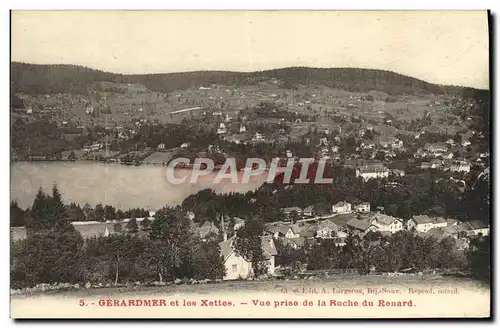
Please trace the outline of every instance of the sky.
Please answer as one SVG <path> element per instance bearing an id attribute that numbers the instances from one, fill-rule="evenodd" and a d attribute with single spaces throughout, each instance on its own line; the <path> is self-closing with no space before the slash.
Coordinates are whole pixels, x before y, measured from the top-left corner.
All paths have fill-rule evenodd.
<path id="1" fill-rule="evenodd" d="M 169 11 L 13 11 L 11 22 L 11 60 L 39 64 L 75 64 L 117 73 L 160 73 L 205 70 L 253 71 L 294 66 L 321 67 L 356 67 L 388 70 L 418 78 L 433 83 L 489 88 L 489 53 L 487 11 L 365 11 Z"/>

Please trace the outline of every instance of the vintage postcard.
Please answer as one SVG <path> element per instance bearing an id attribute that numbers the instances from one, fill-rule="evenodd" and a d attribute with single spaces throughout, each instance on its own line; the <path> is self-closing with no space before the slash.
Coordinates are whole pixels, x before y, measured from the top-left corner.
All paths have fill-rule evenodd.
<path id="1" fill-rule="evenodd" d="M 490 90 L 489 13 L 485 11 L 16 11 L 11 11 L 10 158 L 10 293 L 12 318 L 408 318 L 491 318 L 490 262 Z"/>

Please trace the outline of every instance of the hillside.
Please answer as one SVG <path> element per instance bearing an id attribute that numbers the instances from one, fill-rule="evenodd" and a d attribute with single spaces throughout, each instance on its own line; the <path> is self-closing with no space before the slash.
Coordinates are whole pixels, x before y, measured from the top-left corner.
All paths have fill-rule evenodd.
<path id="1" fill-rule="evenodd" d="M 322 85 L 354 92 L 368 92 L 372 90 L 384 92 L 393 95 L 407 94 L 412 95 L 423 94 L 444 94 L 486 99 L 489 97 L 489 91 L 453 86 L 443 86 L 430 83 L 414 78 L 388 71 L 368 69 L 346 68 L 316 68 L 296 67 L 246 73 L 215 71 L 203 71 L 180 73 L 150 74 L 139 74 L 127 75 L 111 73 L 73 65 L 40 65 L 19 63 L 13 62 L 11 66 L 11 80 L 12 90 L 17 93 L 36 94 L 51 94 L 62 93 L 85 94 L 89 92 L 89 87 L 92 83 L 104 81 L 119 83 L 139 83 L 144 85 L 152 91 L 163 92 L 170 92 L 174 90 L 181 90 L 214 84 L 242 86 L 255 84 L 259 82 L 277 79 L 282 87 L 288 89 L 295 88 L 299 85 Z"/>

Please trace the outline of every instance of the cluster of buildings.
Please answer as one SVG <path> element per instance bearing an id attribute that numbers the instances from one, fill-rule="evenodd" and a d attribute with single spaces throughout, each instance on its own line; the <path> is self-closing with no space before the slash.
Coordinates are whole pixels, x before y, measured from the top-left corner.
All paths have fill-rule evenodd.
<path id="1" fill-rule="evenodd" d="M 380 211 L 372 211 L 370 203 L 364 202 L 353 206 L 348 202 L 342 201 L 332 206 L 332 214 L 326 216 L 309 218 L 302 214 L 303 219 L 292 222 L 276 222 L 267 224 L 267 232 L 275 238 L 280 239 L 294 248 L 299 248 L 303 246 L 306 240 L 332 239 L 337 247 L 345 246 L 345 238 L 351 233 L 362 237 L 369 232 L 379 232 L 383 235 L 389 235 L 402 230 L 413 231 L 422 236 L 433 236 L 439 240 L 446 237 L 452 237 L 467 243 L 461 243 L 466 249 L 469 237 L 489 235 L 489 225 L 479 220 L 463 222 L 453 219 L 446 219 L 442 217 L 431 217 L 427 215 L 418 215 L 405 222 L 401 219 L 385 214 Z M 298 208 L 287 208 L 300 213 Z"/>

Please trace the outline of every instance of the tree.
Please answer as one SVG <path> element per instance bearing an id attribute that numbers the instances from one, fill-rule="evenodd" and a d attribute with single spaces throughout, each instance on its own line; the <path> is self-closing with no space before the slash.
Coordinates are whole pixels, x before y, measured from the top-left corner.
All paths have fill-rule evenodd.
<path id="1" fill-rule="evenodd" d="M 37 230 L 45 228 L 48 226 L 47 222 L 49 219 L 50 212 L 49 211 L 49 198 L 44 192 L 41 186 L 38 190 L 30 210 L 31 218 L 28 228 L 32 228 Z"/>
<path id="2" fill-rule="evenodd" d="M 97 204 L 95 207 L 94 211 L 94 215 L 97 220 L 102 222 L 103 221 L 105 220 L 105 212 L 103 207 L 102 204 Z"/>
<path id="3" fill-rule="evenodd" d="M 12 201 L 10 205 L 10 225 L 11 227 L 15 227 L 24 226 L 25 224 L 25 213 L 18 205 L 16 201 Z"/>
<path id="4" fill-rule="evenodd" d="M 193 249 L 190 257 L 193 270 L 193 277 L 196 279 L 210 279 L 214 280 L 223 278 L 225 274 L 225 268 L 224 261 L 221 254 L 221 250 L 217 241 L 213 240 L 210 240 L 206 242 L 199 240 Z"/>
<path id="5" fill-rule="evenodd" d="M 56 225 L 61 225 L 69 222 L 65 222 L 66 218 L 65 206 L 64 205 L 62 201 L 62 197 L 57 187 L 57 185 L 54 185 L 52 191 L 52 197 L 50 200 L 50 215 L 52 216 L 52 220 L 54 221 Z"/>
<path id="6" fill-rule="evenodd" d="M 490 284 L 491 266 L 491 244 L 489 236 L 484 236 L 479 238 L 473 239 L 471 243 L 471 250 L 469 253 L 468 260 L 469 266 L 472 271 L 476 277 Z"/>
<path id="7" fill-rule="evenodd" d="M 127 244 L 127 237 L 123 235 L 117 234 L 113 234 L 105 239 L 105 253 L 106 253 L 112 269 L 113 269 L 115 275 L 114 284 L 117 285 L 119 280 L 120 272 L 126 268 L 125 264 L 127 259 L 128 252 L 130 248 Z"/>
<path id="8" fill-rule="evenodd" d="M 173 243 L 167 240 L 156 239 L 154 240 L 149 240 L 143 252 L 139 257 L 136 263 L 142 273 L 143 278 L 149 276 L 153 272 L 158 278 L 160 283 L 162 283 L 166 277 L 172 279 L 176 276 L 174 270 L 180 266 L 182 261 L 180 254 L 180 249 Z"/>
<path id="9" fill-rule="evenodd" d="M 183 216 L 174 215 L 175 210 L 167 208 L 163 208 L 156 212 L 155 219 L 151 225 L 150 238 L 158 242 L 158 246 L 164 250 L 158 254 L 152 263 L 168 263 L 168 268 L 173 276 L 177 275 L 184 276 L 191 270 L 189 260 L 191 252 L 192 242 L 192 233 L 190 229 L 190 220 Z M 165 258 L 165 252 L 168 252 L 170 257 Z"/>
<path id="10" fill-rule="evenodd" d="M 20 287 L 33 286 L 39 283 L 47 283 L 62 282 L 75 283 L 81 281 L 82 275 L 81 269 L 83 240 L 80 234 L 70 226 L 63 230 L 54 229 L 50 230 L 38 230 L 34 233 L 30 233 L 25 240 L 13 242 L 12 247 L 12 265 L 11 269 L 12 279 L 12 284 Z"/>
<path id="11" fill-rule="evenodd" d="M 137 233 L 139 228 L 138 227 L 137 220 L 134 218 L 132 218 L 127 224 L 127 229 L 129 233 Z"/>
<path id="12" fill-rule="evenodd" d="M 68 155 L 68 160 L 73 161 L 75 161 L 77 159 L 76 155 L 74 151 L 70 151 L 72 152 Z"/>
<path id="13" fill-rule="evenodd" d="M 117 216 L 116 211 L 114 207 L 109 205 L 106 205 L 104 208 L 104 216 L 106 220 L 113 221 L 117 219 Z"/>
<path id="14" fill-rule="evenodd" d="M 143 230 L 148 231 L 150 228 L 151 222 L 148 218 L 144 218 L 141 223 L 142 228 Z"/>
<path id="15" fill-rule="evenodd" d="M 263 254 L 261 237 L 263 234 L 263 225 L 261 221 L 257 219 L 253 219 L 246 222 L 245 226 L 238 230 L 236 236 L 235 249 L 238 254 L 246 260 L 251 263 L 254 276 L 258 276 L 266 272 L 263 264 L 264 258 Z"/>

